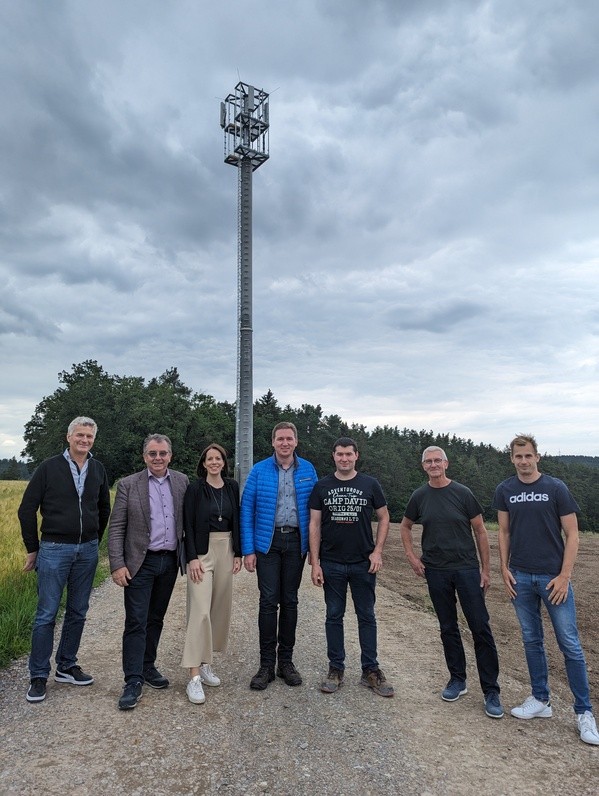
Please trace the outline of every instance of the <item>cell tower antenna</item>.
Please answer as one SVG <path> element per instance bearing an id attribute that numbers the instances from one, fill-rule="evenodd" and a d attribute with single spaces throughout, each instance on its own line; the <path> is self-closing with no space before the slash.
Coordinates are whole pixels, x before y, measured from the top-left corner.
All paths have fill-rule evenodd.
<path id="1" fill-rule="evenodd" d="M 238 330 L 237 353 L 237 386 L 235 440 L 235 476 L 242 490 L 253 463 L 253 364 L 252 287 L 252 173 L 269 159 L 269 94 L 246 83 L 239 81 L 234 90 L 220 105 L 220 123 L 224 133 L 224 162 L 238 168 Z"/>

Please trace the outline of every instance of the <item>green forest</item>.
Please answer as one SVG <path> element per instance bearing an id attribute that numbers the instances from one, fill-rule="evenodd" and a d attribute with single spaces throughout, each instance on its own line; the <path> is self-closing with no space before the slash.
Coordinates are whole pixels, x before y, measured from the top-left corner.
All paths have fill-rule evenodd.
<path id="1" fill-rule="evenodd" d="M 26 480 L 29 476 L 29 471 L 25 462 L 21 461 L 17 461 L 16 456 L 9 459 L 0 459 L 0 480 Z"/>
<path id="2" fill-rule="evenodd" d="M 141 449 L 143 440 L 148 433 L 166 433 L 173 442 L 173 467 L 194 477 L 199 453 L 209 442 L 220 442 L 232 455 L 235 435 L 235 403 L 217 401 L 210 395 L 194 392 L 183 384 L 175 367 L 148 381 L 140 377 L 110 375 L 95 360 L 87 360 L 59 374 L 59 388 L 51 395 L 42 399 L 25 428 L 25 456 L 31 470 L 46 458 L 64 450 L 67 425 L 77 415 L 91 416 L 99 426 L 93 454 L 106 466 L 111 483 L 143 467 Z M 383 486 L 393 522 L 400 521 L 410 493 L 426 480 L 420 464 L 422 449 L 434 443 L 446 451 L 449 461 L 448 476 L 470 487 L 482 505 L 486 520 L 496 519 L 491 503 L 496 485 L 514 472 L 507 450 L 432 431 L 385 426 L 369 430 L 362 425 L 349 425 L 336 415 L 323 415 L 321 405 L 281 406 L 273 393 L 269 391 L 254 404 L 254 462 L 272 454 L 271 428 L 282 419 L 297 425 L 299 438 L 298 454 L 312 461 L 321 477 L 332 471 L 331 446 L 339 436 L 348 435 L 356 440 L 360 453 L 359 468 L 377 478 Z M 561 457 L 542 456 L 540 470 L 565 480 L 581 507 L 580 529 L 599 533 L 599 488 L 596 458 L 575 456 Z M 530 433 L 531 429 L 514 429 L 514 433 Z"/>

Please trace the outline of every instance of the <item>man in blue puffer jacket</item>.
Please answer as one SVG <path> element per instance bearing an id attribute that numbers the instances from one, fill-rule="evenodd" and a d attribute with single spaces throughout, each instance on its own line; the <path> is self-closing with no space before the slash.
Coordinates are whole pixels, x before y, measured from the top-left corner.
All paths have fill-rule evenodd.
<path id="1" fill-rule="evenodd" d="M 260 668 L 249 684 L 252 689 L 264 690 L 275 678 L 275 665 L 278 661 L 276 673 L 289 686 L 301 685 L 302 679 L 292 660 L 297 621 L 298 591 L 308 548 L 309 520 L 308 502 L 312 489 L 318 479 L 314 466 L 308 461 L 300 458 L 294 453 L 298 443 L 297 430 L 292 422 L 280 422 L 274 428 L 272 434 L 273 456 L 256 464 L 250 472 L 243 491 L 241 506 L 241 542 L 245 568 L 250 572 L 257 571 L 258 584 L 260 593 L 259 612 Z"/>

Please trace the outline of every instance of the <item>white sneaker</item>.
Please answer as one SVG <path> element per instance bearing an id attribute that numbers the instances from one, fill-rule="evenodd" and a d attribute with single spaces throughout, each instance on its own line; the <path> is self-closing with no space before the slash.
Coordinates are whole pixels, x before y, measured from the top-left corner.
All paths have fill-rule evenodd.
<path id="1" fill-rule="evenodd" d="M 219 686 L 221 682 L 220 678 L 216 676 L 212 669 L 210 664 L 202 664 L 200 667 L 200 675 L 202 683 L 203 683 L 209 686 Z"/>
<path id="2" fill-rule="evenodd" d="M 536 699 L 535 697 L 531 695 L 520 705 L 511 710 L 511 715 L 517 718 L 523 719 L 546 718 L 552 717 L 552 708 L 549 702 L 546 703 Z"/>
<path id="3" fill-rule="evenodd" d="M 189 701 L 195 704 L 201 704 L 205 702 L 205 696 L 200 676 L 198 675 L 192 678 L 189 682 L 186 690 Z"/>
<path id="4" fill-rule="evenodd" d="M 578 714 L 577 717 L 578 726 L 580 733 L 580 737 L 583 742 L 593 745 L 599 745 L 599 734 L 594 716 L 590 711 L 587 711 L 582 714 Z"/>

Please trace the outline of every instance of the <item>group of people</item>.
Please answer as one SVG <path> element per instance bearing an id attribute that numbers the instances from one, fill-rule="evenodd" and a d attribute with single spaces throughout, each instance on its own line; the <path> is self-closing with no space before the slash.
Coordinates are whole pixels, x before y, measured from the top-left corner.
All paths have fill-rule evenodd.
<path id="1" fill-rule="evenodd" d="M 599 734 L 592 711 L 587 668 L 577 629 L 574 596 L 570 581 L 579 543 L 577 519 L 578 505 L 564 483 L 538 471 L 540 457 L 535 437 L 519 434 L 510 442 L 510 457 L 517 474 L 501 482 L 495 490 L 494 505 L 498 512 L 500 565 L 502 578 L 519 621 L 531 685 L 532 694 L 510 712 L 517 719 L 548 718 L 552 716 L 541 610 L 543 604 L 550 617 L 564 659 L 581 741 L 599 746 Z M 441 639 L 450 679 L 441 694 L 443 701 L 454 702 L 467 693 L 466 660 L 458 623 L 457 599 L 460 604 L 473 638 L 476 662 L 487 716 L 500 719 L 505 715 L 500 699 L 498 654 L 490 626 L 484 595 L 490 586 L 490 547 L 480 505 L 469 488 L 447 478 L 448 458 L 441 448 L 432 445 L 424 450 L 421 463 L 429 481 L 414 491 L 408 502 L 400 528 L 405 553 L 414 572 L 426 579 L 430 597 L 439 621 Z M 411 528 L 415 522 L 422 524 L 421 556 L 415 554 Z"/>
<path id="2" fill-rule="evenodd" d="M 238 483 L 229 476 L 226 450 L 213 442 L 201 453 L 195 481 L 169 467 L 173 450 L 168 436 L 151 433 L 143 443 L 144 470 L 119 480 L 111 514 L 108 480 L 103 466 L 90 454 L 98 429 L 92 418 L 76 417 L 68 427 L 66 450 L 39 465 L 24 493 L 18 516 L 27 553 L 25 569 L 38 572 L 38 604 L 33 627 L 27 700 L 34 703 L 45 700 L 56 618 L 65 586 L 67 594 L 64 620 L 56 658 L 55 681 L 87 687 L 94 679 L 76 663 L 102 536 L 108 525 L 108 549 L 112 580 L 123 589 L 125 614 L 122 648 L 124 687 L 117 706 L 123 711 L 135 708 L 146 686 L 164 690 L 170 682 L 156 667 L 157 651 L 166 613 L 178 573 L 187 574 L 187 624 L 181 666 L 189 670 L 188 699 L 196 705 L 205 702 L 204 686 L 221 685 L 213 666 L 213 653 L 226 651 L 232 609 L 233 577 L 243 568 L 258 575 L 260 666 L 248 685 L 262 691 L 278 676 L 290 687 L 302 685 L 302 677 L 293 660 L 298 616 L 298 592 L 308 554 L 313 585 L 324 589 L 328 670 L 319 689 L 334 694 L 343 686 L 345 670 L 344 618 L 349 587 L 357 617 L 362 685 L 381 697 L 392 697 L 395 691 L 378 664 L 375 604 L 376 575 L 381 569 L 390 520 L 383 489 L 376 479 L 357 470 L 359 454 L 355 440 L 342 436 L 333 445 L 334 472 L 319 480 L 313 464 L 297 456 L 298 434 L 293 422 L 279 422 L 272 431 L 273 455 L 252 467 L 241 497 Z M 599 746 L 599 735 L 592 712 L 586 663 L 578 635 L 571 576 L 578 548 L 577 504 L 564 483 L 538 471 L 539 455 L 535 438 L 519 434 L 509 445 L 516 474 L 496 487 L 495 506 L 498 512 L 501 575 L 520 624 L 533 693 L 510 713 L 521 720 L 552 716 L 540 605 L 546 606 L 564 658 L 581 740 Z M 472 635 L 485 712 L 490 718 L 502 718 L 498 656 L 484 598 L 490 584 L 490 546 L 480 504 L 469 489 L 447 477 L 448 459 L 443 449 L 431 445 L 421 455 L 428 481 L 410 496 L 399 530 L 407 558 L 416 575 L 425 578 L 438 620 L 449 680 L 440 697 L 450 703 L 467 693 L 466 661 L 457 614 L 458 598 Z M 415 552 L 411 527 L 422 524 L 421 555 Z M 38 532 L 37 511 L 43 518 Z"/>

